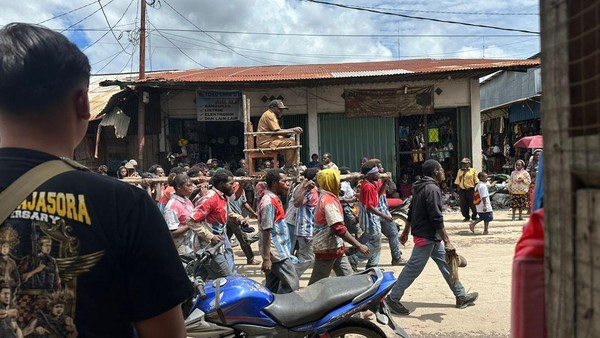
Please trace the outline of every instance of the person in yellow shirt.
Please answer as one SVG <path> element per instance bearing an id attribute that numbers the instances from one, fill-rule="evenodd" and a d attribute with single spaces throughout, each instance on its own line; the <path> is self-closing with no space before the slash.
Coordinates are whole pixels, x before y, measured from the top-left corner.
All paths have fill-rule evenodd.
<path id="1" fill-rule="evenodd" d="M 269 109 L 263 113 L 259 121 L 257 130 L 258 132 L 287 131 L 291 134 L 299 134 L 303 132 L 302 128 L 298 127 L 282 130 L 279 125 L 278 119 L 288 107 L 285 106 L 282 100 L 272 100 L 269 105 Z M 282 135 L 257 135 L 257 143 L 260 148 L 270 148 L 274 150 L 279 147 L 294 146 L 296 142 L 291 138 L 287 138 Z M 296 149 L 286 149 L 278 151 L 285 156 L 285 168 L 290 170 L 295 167 L 297 159 L 297 154 Z"/>
<path id="2" fill-rule="evenodd" d="M 473 201 L 474 188 L 479 181 L 477 170 L 471 167 L 471 162 L 469 158 L 463 158 L 461 161 L 461 169 L 458 170 L 454 184 L 458 187 L 460 202 L 460 208 L 465 222 L 470 220 L 474 221 L 478 219 L 476 208 Z M 470 209 L 473 217 L 469 217 L 469 211 Z"/>

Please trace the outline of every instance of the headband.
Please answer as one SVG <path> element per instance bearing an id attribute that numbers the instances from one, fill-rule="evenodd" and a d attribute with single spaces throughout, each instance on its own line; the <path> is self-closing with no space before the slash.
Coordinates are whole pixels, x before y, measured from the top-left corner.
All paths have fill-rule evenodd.
<path id="1" fill-rule="evenodd" d="M 374 166 L 366 175 L 377 173 L 379 173 L 379 169 L 378 166 Z"/>

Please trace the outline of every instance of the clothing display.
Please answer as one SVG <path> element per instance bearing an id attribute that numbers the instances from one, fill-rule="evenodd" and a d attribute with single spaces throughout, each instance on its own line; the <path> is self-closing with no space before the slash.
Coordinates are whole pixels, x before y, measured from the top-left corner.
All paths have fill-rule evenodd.
<path id="1" fill-rule="evenodd" d="M 454 172 L 457 168 L 457 160 L 458 156 L 455 151 L 458 136 L 455 132 L 457 123 L 456 112 L 436 112 L 436 114 L 430 115 L 420 115 L 402 116 L 398 118 L 398 144 L 397 148 L 398 152 L 398 177 L 406 173 L 412 181 L 416 176 L 421 175 L 421 166 L 424 161 L 428 159 L 434 159 L 440 162 L 446 171 L 450 171 Z"/>

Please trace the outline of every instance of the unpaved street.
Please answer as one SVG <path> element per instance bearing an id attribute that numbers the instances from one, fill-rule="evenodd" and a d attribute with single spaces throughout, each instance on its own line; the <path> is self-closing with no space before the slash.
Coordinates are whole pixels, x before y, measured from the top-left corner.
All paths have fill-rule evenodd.
<path id="1" fill-rule="evenodd" d="M 451 240 L 459 253 L 467 258 L 468 266 L 459 270 L 460 279 L 468 292 L 477 291 L 480 295 L 475 305 L 462 310 L 456 309 L 454 297 L 442 277 L 436 265 L 431 261 L 417 280 L 405 293 L 402 303 L 413 312 L 408 316 L 394 316 L 397 323 L 407 331 L 411 337 L 510 337 L 510 306 L 512 259 L 516 242 L 520 236 L 522 224 L 526 221 L 510 221 L 508 211 L 494 211 L 495 220 L 490 223 L 490 235 L 481 235 L 483 224 L 479 223 L 474 236 L 470 233 L 467 222 L 463 222 L 460 213 L 445 214 L 446 227 Z M 263 282 L 264 278 L 259 266 L 246 266 L 242 251 L 237 247 L 235 252 L 240 274 Z M 388 243 L 384 240 L 380 266 L 385 269 L 394 271 L 396 278 L 403 267 L 392 267 Z M 412 237 L 403 249 L 403 257 L 409 259 L 412 248 Z M 310 268 L 302 277 L 300 286 L 306 286 L 311 272 Z M 391 330 L 385 326 L 384 331 L 392 338 Z M 253 248 L 258 257 L 258 247 L 255 242 Z"/>

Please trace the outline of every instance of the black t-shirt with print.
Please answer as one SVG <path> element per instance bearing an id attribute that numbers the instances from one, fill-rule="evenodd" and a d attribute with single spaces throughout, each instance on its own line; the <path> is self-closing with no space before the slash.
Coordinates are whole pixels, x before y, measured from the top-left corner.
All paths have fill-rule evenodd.
<path id="1" fill-rule="evenodd" d="M 82 337 L 130 337 L 134 335 L 131 323 L 153 317 L 175 306 L 192 296 L 192 288 L 183 269 L 164 219 L 146 191 L 118 181 L 113 178 L 83 171 L 72 171 L 58 175 L 41 186 L 22 203 L 0 227 L 0 280 L 11 286 L 11 306 L 18 310 L 17 322 L 23 333 L 47 330 L 47 334 L 76 331 Z M 0 150 L 0 192 L 26 171 L 43 162 L 57 158 L 48 154 L 26 149 L 4 148 Z"/>

